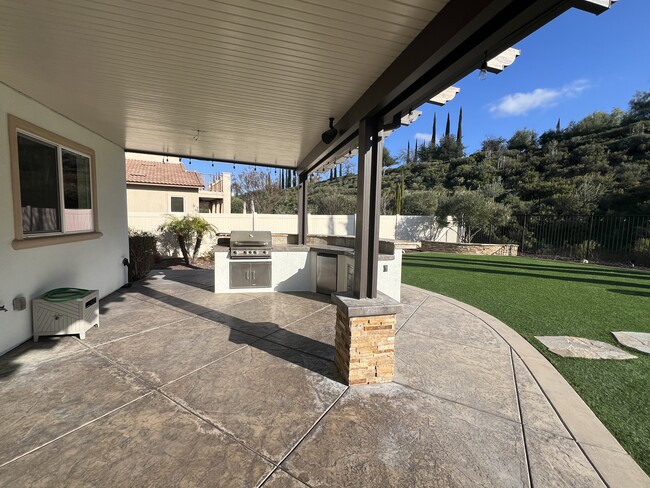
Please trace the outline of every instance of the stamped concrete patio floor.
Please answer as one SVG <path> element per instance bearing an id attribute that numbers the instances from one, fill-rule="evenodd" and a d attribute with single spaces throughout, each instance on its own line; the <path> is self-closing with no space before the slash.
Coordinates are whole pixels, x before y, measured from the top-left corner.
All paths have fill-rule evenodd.
<path id="1" fill-rule="evenodd" d="M 0 358 L 0 486 L 32 487 L 119 486 L 329 487 L 582 486 L 642 486 L 647 479 L 580 400 L 539 353 L 508 328 L 491 317 L 445 297 L 407 286 L 402 287 L 404 311 L 398 318 L 396 381 L 386 385 L 349 388 L 342 384 L 333 366 L 335 309 L 327 297 L 314 294 L 212 294 L 212 271 L 164 271 L 102 300 L 100 326 L 89 331 L 84 342 L 72 337 L 43 339 L 38 344 L 26 343 Z"/>

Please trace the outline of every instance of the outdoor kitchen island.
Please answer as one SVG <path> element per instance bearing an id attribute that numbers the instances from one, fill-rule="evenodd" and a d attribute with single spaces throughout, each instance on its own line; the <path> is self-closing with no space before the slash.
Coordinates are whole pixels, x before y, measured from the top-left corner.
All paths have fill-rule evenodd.
<path id="1" fill-rule="evenodd" d="M 319 292 L 329 294 L 333 292 L 343 293 L 351 290 L 351 282 L 354 272 L 354 251 L 355 237 L 348 236 L 308 235 L 304 245 L 292 244 L 297 236 L 284 234 L 271 236 L 269 232 L 267 237 L 273 240 L 267 254 L 262 250 L 252 254 L 245 254 L 248 250 L 239 250 L 231 244 L 230 238 L 221 238 L 215 249 L 215 293 L 270 292 L 274 291 L 287 292 Z M 401 249 L 397 248 L 394 241 L 381 239 L 379 246 L 379 259 L 378 290 L 399 302 L 400 298 L 401 272 Z M 268 269 L 270 276 L 264 276 Z M 258 232 L 249 234 L 257 236 Z"/>

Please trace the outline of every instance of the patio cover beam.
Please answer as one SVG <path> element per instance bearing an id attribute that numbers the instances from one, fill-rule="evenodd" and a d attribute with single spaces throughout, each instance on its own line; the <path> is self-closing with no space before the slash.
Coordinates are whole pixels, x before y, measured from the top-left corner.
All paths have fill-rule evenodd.
<path id="1" fill-rule="evenodd" d="M 298 244 L 303 246 L 306 242 L 306 238 L 308 231 L 308 209 L 307 205 L 308 195 L 308 174 L 305 172 L 298 175 Z"/>
<path id="2" fill-rule="evenodd" d="M 339 136 L 329 145 L 318 143 L 298 165 L 298 172 L 312 172 L 351 143 L 357 143 L 359 131 L 359 120 L 368 117 L 380 116 L 380 123 L 391 120 L 398 112 L 405 113 L 421 105 L 438 93 L 481 66 L 484 59 L 496 56 L 570 8 L 576 6 L 581 8 L 594 2 L 571 0 L 476 0 L 471 2 L 452 1 L 435 17 L 345 114 L 337 120 L 335 126 L 339 131 Z"/>
<path id="3" fill-rule="evenodd" d="M 359 127 L 359 142 L 357 201 L 356 214 L 355 260 L 353 294 L 354 298 L 360 299 L 377 297 L 378 252 L 379 244 L 380 205 L 382 166 L 383 141 L 380 135 L 378 116 L 361 120 Z"/>

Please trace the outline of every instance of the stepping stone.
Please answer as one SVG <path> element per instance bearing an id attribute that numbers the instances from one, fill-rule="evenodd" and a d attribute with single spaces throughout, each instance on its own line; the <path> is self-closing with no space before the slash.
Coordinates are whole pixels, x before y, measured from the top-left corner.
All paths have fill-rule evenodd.
<path id="1" fill-rule="evenodd" d="M 576 337 L 568 336 L 535 336 L 541 342 L 552 352 L 563 357 L 594 359 L 608 359 L 621 360 L 634 359 L 637 357 L 612 345 L 599 341 Z"/>
<path id="2" fill-rule="evenodd" d="M 612 333 L 621 345 L 634 349 L 646 354 L 650 354 L 650 333 L 632 332 L 618 331 Z"/>

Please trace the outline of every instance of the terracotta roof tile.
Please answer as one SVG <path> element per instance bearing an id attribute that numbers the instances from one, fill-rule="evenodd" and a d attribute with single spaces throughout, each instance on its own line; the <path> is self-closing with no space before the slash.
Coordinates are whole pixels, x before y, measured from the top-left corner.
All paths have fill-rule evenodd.
<path id="1" fill-rule="evenodd" d="M 187 171 L 182 163 L 164 163 L 158 162 L 126 159 L 126 179 L 127 183 L 133 183 L 154 184 L 168 186 L 197 187 L 203 188 L 204 184 L 203 179 L 199 173 L 195 171 Z"/>

